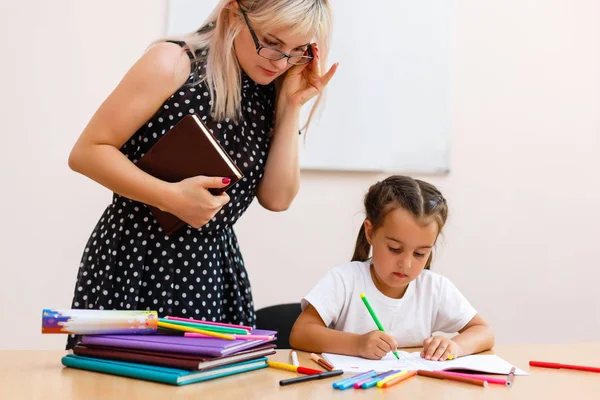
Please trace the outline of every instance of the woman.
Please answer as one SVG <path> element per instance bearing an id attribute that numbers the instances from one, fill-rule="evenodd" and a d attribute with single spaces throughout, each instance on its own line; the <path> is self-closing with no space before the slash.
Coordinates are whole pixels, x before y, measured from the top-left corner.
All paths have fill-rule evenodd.
<path id="1" fill-rule="evenodd" d="M 69 164 L 72 169 L 91 178 L 114 192 L 113 200 L 98 222 L 86 246 L 79 269 L 72 308 L 97 309 L 150 309 L 162 314 L 248 325 L 254 325 L 255 317 L 250 285 L 232 226 L 256 196 L 263 207 L 276 212 L 287 209 L 296 195 L 299 186 L 298 143 L 299 112 L 302 105 L 321 93 L 335 73 L 337 63 L 322 75 L 330 27 L 330 11 L 328 0 L 223 0 L 199 30 L 185 37 L 153 44 L 127 74 L 94 115 L 71 152 Z M 173 184 L 159 180 L 138 169 L 135 164 L 176 122 L 189 113 L 197 113 L 206 123 L 246 177 L 222 195 L 214 196 L 207 189 L 225 187 L 228 182 L 221 177 L 192 177 Z M 170 237 L 164 234 L 146 205 L 153 206 L 176 215 L 189 225 Z M 75 346 L 76 337 L 69 337 L 67 348 Z"/>

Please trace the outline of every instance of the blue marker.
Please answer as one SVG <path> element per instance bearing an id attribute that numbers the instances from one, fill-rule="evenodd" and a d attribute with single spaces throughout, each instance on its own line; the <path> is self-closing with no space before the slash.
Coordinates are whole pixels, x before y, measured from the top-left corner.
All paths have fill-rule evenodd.
<path id="1" fill-rule="evenodd" d="M 347 389 L 351 387 L 360 380 L 363 380 L 367 378 L 373 377 L 376 375 L 376 371 L 372 370 L 367 372 L 337 381 L 332 384 L 333 388 L 343 390 Z"/>
<path id="2" fill-rule="evenodd" d="M 376 376 L 372 379 L 362 384 L 361 388 L 366 389 L 377 385 L 378 382 L 386 377 L 397 373 L 401 371 L 402 370 L 391 370 Z"/>

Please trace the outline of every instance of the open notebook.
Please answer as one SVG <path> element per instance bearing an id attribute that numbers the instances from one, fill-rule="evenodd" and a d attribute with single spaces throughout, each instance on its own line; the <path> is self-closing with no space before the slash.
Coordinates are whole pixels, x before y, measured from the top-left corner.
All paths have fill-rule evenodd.
<path id="1" fill-rule="evenodd" d="M 453 360 L 441 361 L 429 361 L 420 357 L 420 352 L 409 353 L 398 350 L 399 360 L 390 352 L 381 360 L 370 360 L 358 357 L 347 356 L 327 353 L 321 355 L 329 362 L 334 365 L 336 369 L 342 369 L 346 372 L 353 372 L 358 373 L 373 370 L 382 372 L 394 369 L 423 370 L 435 371 L 440 370 L 467 370 L 475 372 L 494 374 L 503 374 L 508 375 L 513 365 L 501 358 L 495 355 L 472 355 L 458 358 Z M 516 368 L 515 375 L 528 375 L 525 371 Z"/>

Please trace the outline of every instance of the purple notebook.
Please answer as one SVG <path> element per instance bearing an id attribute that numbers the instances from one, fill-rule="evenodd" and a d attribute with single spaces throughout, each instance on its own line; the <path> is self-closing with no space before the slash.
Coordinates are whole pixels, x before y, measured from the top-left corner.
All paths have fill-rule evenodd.
<path id="1" fill-rule="evenodd" d="M 180 336 L 158 335 L 87 335 L 82 338 L 81 344 L 89 345 L 96 345 L 125 348 L 163 351 L 179 353 L 193 354 L 216 357 L 225 356 L 271 342 L 275 340 L 230 340 L 215 338 L 196 338 Z M 251 333 L 254 335 L 263 335 L 275 337 L 277 331 L 254 329 Z"/>

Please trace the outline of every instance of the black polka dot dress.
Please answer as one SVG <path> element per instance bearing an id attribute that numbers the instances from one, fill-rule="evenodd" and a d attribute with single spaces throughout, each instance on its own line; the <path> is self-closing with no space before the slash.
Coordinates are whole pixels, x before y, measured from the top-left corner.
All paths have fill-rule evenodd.
<path id="1" fill-rule="evenodd" d="M 242 73 L 242 117 L 238 123 L 229 120 L 215 121 L 210 117 L 211 100 L 205 83 L 193 84 L 206 70 L 201 60 L 193 69 L 190 79 L 166 101 L 153 117 L 122 146 L 121 152 L 135 163 L 175 124 L 187 114 L 196 113 L 202 118 L 245 176 L 238 184 L 227 191 L 231 199 L 213 219 L 197 230 L 188 225 L 172 236 L 166 236 L 145 205 L 116 194 L 97 224 L 85 248 L 78 273 L 72 308 L 91 309 L 156 310 L 160 316 L 171 315 L 254 326 L 255 318 L 251 288 L 233 226 L 251 204 L 262 176 L 268 153 L 270 132 L 273 125 L 274 85 L 260 86 Z M 70 335 L 67 345 L 68 350 L 76 344 L 76 337 Z M 207 54 L 205 50 L 197 53 L 200 59 Z"/>

